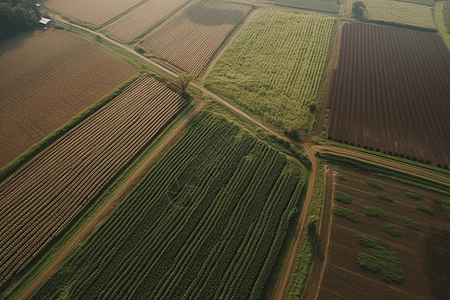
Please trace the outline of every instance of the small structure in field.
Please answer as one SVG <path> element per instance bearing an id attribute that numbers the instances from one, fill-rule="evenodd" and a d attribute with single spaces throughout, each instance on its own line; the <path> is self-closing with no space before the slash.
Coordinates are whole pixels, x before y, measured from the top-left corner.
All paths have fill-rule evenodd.
<path id="1" fill-rule="evenodd" d="M 52 20 L 47 18 L 42 17 L 39 21 L 39 23 L 46 27 L 51 26 L 52 22 Z"/>

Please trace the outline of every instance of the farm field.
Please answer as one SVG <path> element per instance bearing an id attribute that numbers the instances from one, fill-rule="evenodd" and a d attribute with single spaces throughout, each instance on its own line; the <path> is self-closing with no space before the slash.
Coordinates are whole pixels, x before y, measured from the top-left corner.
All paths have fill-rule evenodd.
<path id="1" fill-rule="evenodd" d="M 199 75 L 228 34 L 238 23 L 244 19 L 251 9 L 250 5 L 214 0 L 194 0 L 177 13 L 167 22 L 153 31 L 143 39 L 141 44 L 143 48 L 155 54 L 195 76 Z"/>
<path id="2" fill-rule="evenodd" d="M 75 253 L 30 299 L 47 299 L 60 296 L 63 290 L 68 298 L 96 298 L 101 296 L 112 299 L 178 299 L 184 298 L 258 299 L 270 272 L 287 230 L 292 211 L 297 205 L 308 175 L 306 170 L 298 161 L 275 150 L 224 118 L 211 112 L 201 112 L 193 120 L 184 136 L 172 147 L 114 212 Z"/>
<path id="3" fill-rule="evenodd" d="M 335 22 L 335 18 L 314 14 L 302 14 L 284 10 L 274 9 L 260 9 L 254 16 L 248 25 L 244 28 L 225 52 L 204 82 L 204 86 L 231 103 L 241 108 L 265 122 L 281 130 L 304 129 L 311 130 L 315 117 L 315 112 L 322 88 L 324 73 Z"/>
<path id="4" fill-rule="evenodd" d="M 130 85 L 117 97 L 44 150 L 12 175 L 0 183 L 0 215 L 5 225 L 0 230 L 0 250 L 2 254 L 0 258 L 0 286 L 4 284 L 11 276 L 26 267 L 42 250 L 48 244 L 85 208 L 106 185 L 156 134 L 184 103 L 183 99 L 164 85 L 149 76 L 142 76 Z"/>
<path id="5" fill-rule="evenodd" d="M 274 4 L 285 6 L 293 7 L 302 9 L 306 9 L 334 13 L 338 13 L 339 11 L 339 5 L 338 1 L 332 0 L 276 0 Z"/>
<path id="6" fill-rule="evenodd" d="M 433 17 L 433 7 L 429 6 L 411 3 L 389 0 L 362 0 L 366 7 L 364 14 L 364 18 L 372 20 L 401 24 L 431 29 L 435 29 L 436 27 Z M 352 13 L 352 5 L 356 0 L 346 1 L 345 14 L 346 17 L 351 17 Z"/>
<path id="7" fill-rule="evenodd" d="M 320 256 L 326 257 L 323 280 L 309 281 L 308 285 L 313 283 L 314 287 L 307 286 L 303 299 L 313 299 L 319 286 L 318 299 L 447 299 L 449 292 L 450 273 L 447 266 L 450 261 L 450 220 L 435 198 L 450 202 L 450 197 L 387 179 L 355 172 L 339 167 L 332 167 L 327 176 L 327 191 L 325 197 L 325 216 L 331 215 L 330 221 L 324 221 L 324 238 L 330 234 L 328 247 L 318 251 L 328 251 Z M 371 271 L 360 266 L 359 262 L 363 264 L 368 256 L 377 257 L 374 261 L 383 269 L 380 273 Z M 357 224 L 334 213 L 337 207 L 352 211 L 358 220 Z M 332 199 L 337 190 L 350 197 L 350 204 Z M 375 247 L 362 243 L 357 236 L 364 236 L 380 245 Z M 428 214 L 416 208 L 419 202 L 432 209 L 434 214 Z M 370 205 L 383 212 L 377 216 L 368 212 Z M 382 188 L 371 185 L 366 181 L 367 177 L 382 185 Z M 312 278 L 320 278 L 314 275 L 321 273 L 315 265 L 312 270 Z M 394 231 L 386 232 L 386 228 L 395 228 L 401 233 L 395 237 Z M 393 265 L 397 259 L 399 267 Z M 414 194 L 418 195 L 418 199 L 412 198 Z"/>
<path id="8" fill-rule="evenodd" d="M 52 10 L 59 12 L 68 17 L 73 18 L 94 25 L 99 26 L 117 16 L 142 1 L 143 0 L 123 0 L 119 1 L 99 0 L 79 0 L 75 1 L 71 0 L 51 0 L 45 3 L 45 7 Z"/>
<path id="9" fill-rule="evenodd" d="M 364 24 L 345 24 L 343 29 L 339 65 L 335 71 L 332 87 L 328 133 L 329 139 L 427 163 L 440 167 L 448 168 L 450 164 L 450 122 L 448 118 L 450 111 L 449 101 L 450 89 L 450 55 L 441 37 L 437 35 Z"/>
<path id="10" fill-rule="evenodd" d="M 442 1 L 443 5 L 444 21 L 448 31 L 450 34 L 450 1 Z"/>
<path id="11" fill-rule="evenodd" d="M 38 31 L 34 33 L 29 37 L 17 41 L 3 49 L 4 53 L 0 57 L 0 89 L 1 93 L 0 102 L 0 168 L 5 165 L 47 135 L 68 121 L 74 116 L 109 92 L 137 72 L 128 64 L 85 39 L 72 33 L 52 29 L 44 32 Z"/>
<path id="12" fill-rule="evenodd" d="M 129 13 L 104 28 L 103 31 L 111 34 L 123 41 L 129 41 L 138 36 L 167 16 L 178 7 L 187 2 L 189 0 L 149 0 L 144 3 Z"/>

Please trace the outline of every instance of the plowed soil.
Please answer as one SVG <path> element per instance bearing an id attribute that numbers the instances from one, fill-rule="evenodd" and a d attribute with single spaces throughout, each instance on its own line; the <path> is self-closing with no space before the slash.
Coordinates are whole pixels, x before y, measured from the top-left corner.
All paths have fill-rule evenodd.
<path id="1" fill-rule="evenodd" d="M 44 32 L 39 31 L 24 39 L 21 45 L 16 45 L 14 50 L 3 53 L 0 57 L 0 166 L 1 168 L 31 146 L 62 125 L 85 108 L 92 104 L 135 73 L 135 69 L 118 58 L 110 54 L 81 37 L 67 32 L 52 29 Z"/>
<path id="2" fill-rule="evenodd" d="M 434 196 L 450 201 L 450 197 L 373 176 L 368 176 L 341 168 L 334 167 L 331 169 L 345 175 L 345 181 L 334 175 L 333 180 L 327 181 L 327 186 L 335 184 L 335 189 L 346 193 L 352 197 L 352 203 L 349 205 L 334 201 L 331 190 L 327 188 L 324 212 L 331 212 L 331 206 L 338 205 L 356 211 L 361 222 L 355 224 L 341 217 L 332 216 L 331 236 L 328 248 L 325 241 L 319 246 L 317 259 L 324 260 L 325 253 L 328 258 L 325 262 L 322 280 L 309 281 L 302 299 L 448 299 L 450 282 L 450 273 L 447 267 L 450 262 L 450 222 L 445 215 L 439 204 L 433 200 Z M 379 274 L 364 270 L 357 264 L 357 258 L 360 253 L 370 253 L 369 249 L 359 244 L 356 235 L 363 235 L 398 253 L 403 273 L 404 279 L 402 284 L 388 283 Z M 384 210 L 388 217 L 386 221 L 365 216 L 362 211 L 366 205 L 376 206 Z M 393 237 L 382 230 L 382 224 L 391 223 L 403 232 L 402 237 Z M 402 221 L 405 217 L 419 223 L 422 227 L 419 232 L 402 226 Z M 416 209 L 415 204 L 419 201 L 436 211 L 434 215 L 429 215 Z M 312 278 L 320 278 L 323 264 L 315 262 L 311 272 Z M 383 191 L 369 185 L 364 180 L 369 177 L 385 184 Z M 405 196 L 404 189 L 411 189 L 421 193 L 421 200 L 416 200 Z M 387 202 L 375 197 L 377 193 L 387 194 L 395 199 L 393 203 Z M 321 233 L 322 237 L 327 238 L 328 232 L 326 226 Z"/>
<path id="3" fill-rule="evenodd" d="M 330 112 L 328 138 L 337 141 L 447 168 L 450 166 L 450 108 L 450 55 L 442 39 L 439 35 L 357 23 L 343 25 L 339 66 L 335 71 L 330 104 Z"/>

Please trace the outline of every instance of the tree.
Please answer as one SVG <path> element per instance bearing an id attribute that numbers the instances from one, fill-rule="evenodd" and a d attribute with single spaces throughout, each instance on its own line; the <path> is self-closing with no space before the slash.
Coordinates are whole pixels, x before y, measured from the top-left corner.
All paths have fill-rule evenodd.
<path id="1" fill-rule="evenodd" d="M 177 79 L 177 82 L 179 86 L 181 89 L 181 93 L 182 95 L 186 94 L 186 90 L 189 84 L 193 79 L 193 78 L 191 75 L 187 74 L 182 74 L 184 75 L 180 75 Z"/>
<path id="2" fill-rule="evenodd" d="M 352 11 L 353 17 L 357 18 L 361 18 L 364 16 L 364 12 L 366 9 L 366 7 L 362 1 L 357 1 L 353 3 Z"/>

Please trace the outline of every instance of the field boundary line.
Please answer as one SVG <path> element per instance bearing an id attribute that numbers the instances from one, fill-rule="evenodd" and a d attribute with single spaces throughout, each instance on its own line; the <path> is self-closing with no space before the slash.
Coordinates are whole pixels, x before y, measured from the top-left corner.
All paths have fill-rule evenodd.
<path id="1" fill-rule="evenodd" d="M 130 177 L 115 194 L 108 200 L 104 206 L 88 224 L 86 224 L 80 233 L 74 237 L 72 241 L 50 266 L 47 270 L 38 277 L 20 297 L 19 300 L 24 300 L 30 297 L 64 262 L 77 248 L 81 244 L 88 239 L 90 235 L 103 221 L 107 219 L 110 214 L 127 196 L 131 191 L 145 176 L 150 169 L 157 163 L 159 159 L 183 134 L 187 126 L 192 119 L 206 104 L 205 100 L 177 127 L 174 130 L 164 141 L 142 164 Z"/>

